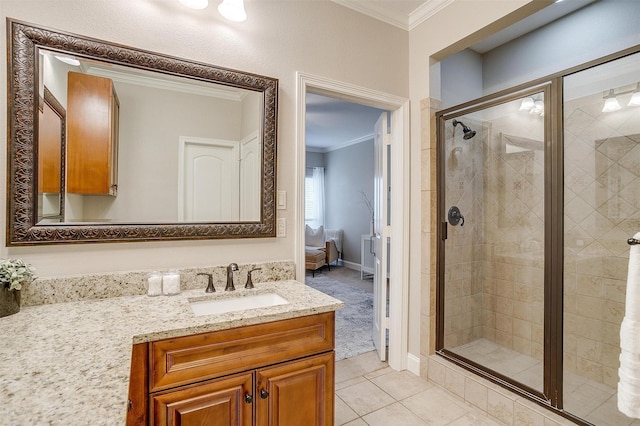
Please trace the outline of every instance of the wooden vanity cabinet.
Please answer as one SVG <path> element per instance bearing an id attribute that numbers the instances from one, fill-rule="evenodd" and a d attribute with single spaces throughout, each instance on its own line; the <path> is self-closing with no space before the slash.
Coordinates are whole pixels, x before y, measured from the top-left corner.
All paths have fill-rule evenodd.
<path id="1" fill-rule="evenodd" d="M 334 377 L 335 373 L 334 336 L 335 321 L 333 312 L 314 315 L 134 345 L 129 396 L 130 403 L 127 425 L 150 425 L 275 426 L 331 426 L 334 420 Z"/>
<path id="2" fill-rule="evenodd" d="M 88 195 L 117 195 L 117 174 L 119 119 L 119 102 L 111 79 L 73 72 L 68 72 L 67 111 L 67 192 Z"/>

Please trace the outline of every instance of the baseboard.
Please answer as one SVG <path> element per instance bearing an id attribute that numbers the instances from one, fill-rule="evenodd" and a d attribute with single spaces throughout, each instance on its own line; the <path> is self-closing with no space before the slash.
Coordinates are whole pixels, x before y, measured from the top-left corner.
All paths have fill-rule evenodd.
<path id="1" fill-rule="evenodd" d="M 342 260 L 343 265 L 347 268 L 359 271 L 361 270 L 360 264 L 348 261 Z"/>
<path id="2" fill-rule="evenodd" d="M 420 359 L 414 355 L 408 352 L 407 357 L 407 369 L 412 373 L 418 376 L 420 376 Z"/>

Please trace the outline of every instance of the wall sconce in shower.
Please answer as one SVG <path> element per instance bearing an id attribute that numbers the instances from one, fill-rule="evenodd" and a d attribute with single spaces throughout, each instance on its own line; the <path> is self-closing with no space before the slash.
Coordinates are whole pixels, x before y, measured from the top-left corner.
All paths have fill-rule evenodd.
<path id="1" fill-rule="evenodd" d="M 521 104 L 519 110 L 522 111 L 528 112 L 531 114 L 536 114 L 544 117 L 544 102 L 541 100 L 536 100 L 532 97 L 526 97 L 522 99 Z"/>
<path id="2" fill-rule="evenodd" d="M 630 100 L 627 106 L 640 106 L 640 82 L 638 82 Z"/>
<path id="3" fill-rule="evenodd" d="M 602 109 L 602 112 L 611 112 L 616 111 L 621 109 L 621 107 L 617 99 L 613 89 L 610 89 L 608 94 L 602 97 L 606 100 Z"/>
<path id="4" fill-rule="evenodd" d="M 601 112 L 611 112 L 619 110 L 622 108 L 616 96 L 632 93 L 632 95 L 627 105 L 631 107 L 636 106 L 640 106 L 640 82 L 638 82 L 633 90 L 628 90 L 616 93 L 614 89 L 610 89 L 603 97 L 605 102 Z"/>

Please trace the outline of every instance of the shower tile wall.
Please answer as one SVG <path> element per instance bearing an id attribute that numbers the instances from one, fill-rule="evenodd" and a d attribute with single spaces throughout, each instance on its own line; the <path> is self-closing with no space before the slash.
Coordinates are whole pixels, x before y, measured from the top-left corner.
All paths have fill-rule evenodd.
<path id="1" fill-rule="evenodd" d="M 452 348 L 482 337 L 482 253 L 478 249 L 482 240 L 482 212 L 483 186 L 482 149 L 486 132 L 479 130 L 472 140 L 462 140 L 463 133 L 460 125 L 454 129 L 449 120 L 445 128 L 445 164 L 447 188 L 445 205 L 447 210 L 452 206 L 458 206 L 465 219 L 464 225 L 448 226 L 449 237 L 445 242 L 446 263 L 445 270 L 445 312 L 444 343 L 446 348 Z M 480 130 L 481 124 L 466 119 L 465 124 L 475 129 Z"/>
<path id="2" fill-rule="evenodd" d="M 640 107 L 624 107 L 617 112 L 601 113 L 603 97 L 599 94 L 565 102 L 565 231 L 564 370 L 613 387 L 617 385 L 617 371 L 619 364 L 619 332 L 624 313 L 625 292 L 629 249 L 625 240 L 640 230 Z M 620 99 L 621 105 L 626 105 L 625 100 Z"/>
<path id="3" fill-rule="evenodd" d="M 465 216 L 465 227 L 449 225 L 449 238 L 446 242 L 445 331 L 445 348 L 455 348 L 481 337 L 540 360 L 543 354 L 543 313 L 544 169 L 542 117 L 529 115 L 518 111 L 518 104 L 511 103 L 502 107 L 495 107 L 498 118 L 484 121 L 463 118 L 464 123 L 479 131 L 474 139 L 464 142 L 458 132 L 454 141 L 451 125 L 446 126 L 446 167 L 447 193 L 446 208 L 456 204 Z"/>
<path id="4" fill-rule="evenodd" d="M 488 143 L 484 150 L 484 216 L 483 309 L 483 337 L 511 349 L 539 360 L 543 359 L 544 237 L 544 129 L 542 117 L 518 111 L 519 101 L 501 107 L 512 111 L 492 120 Z"/>

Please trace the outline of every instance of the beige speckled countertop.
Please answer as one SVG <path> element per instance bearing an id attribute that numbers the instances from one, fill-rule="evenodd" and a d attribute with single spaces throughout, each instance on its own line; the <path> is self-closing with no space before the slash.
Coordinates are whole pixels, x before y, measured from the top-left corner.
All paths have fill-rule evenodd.
<path id="1" fill-rule="evenodd" d="M 38 425 L 42 424 L 69 425 L 125 425 L 131 353 L 132 344 L 296 317 L 337 310 L 344 306 L 341 302 L 296 281 L 258 283 L 253 291 L 240 288 L 233 292 L 207 294 L 202 290 L 190 290 L 175 296 L 134 296 L 43 305 L 23 308 L 19 313 L 0 319 L 0 422 L 4 425 Z M 203 297 L 233 297 L 273 291 L 288 299 L 289 303 L 284 305 L 196 317 L 190 308 L 189 299 L 199 299 Z"/>

